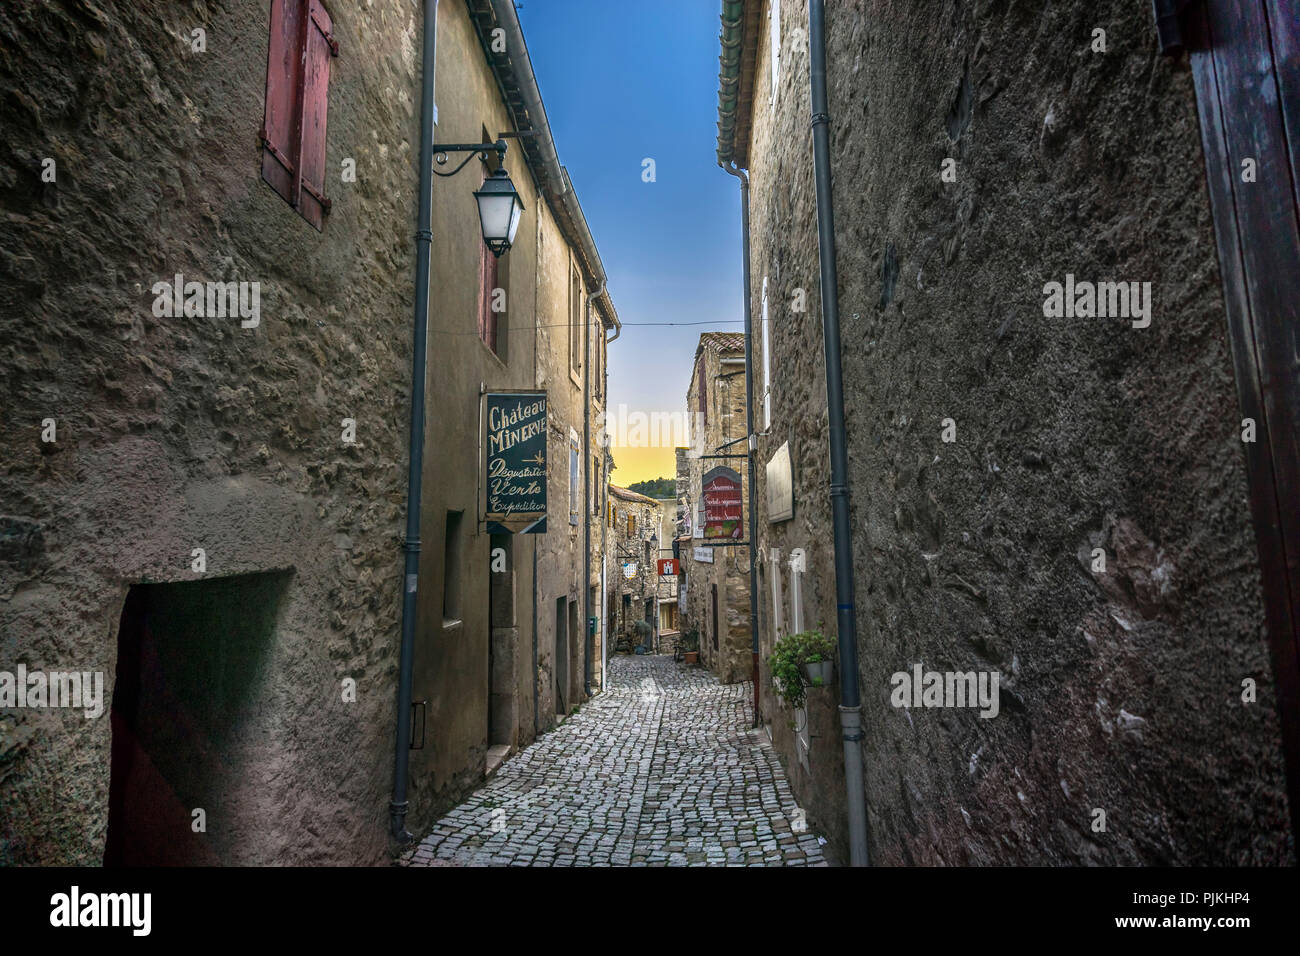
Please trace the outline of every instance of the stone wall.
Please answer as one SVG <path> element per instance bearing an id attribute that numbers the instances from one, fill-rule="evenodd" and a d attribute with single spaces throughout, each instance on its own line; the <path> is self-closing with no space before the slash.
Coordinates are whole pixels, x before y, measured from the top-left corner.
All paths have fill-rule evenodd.
<path id="1" fill-rule="evenodd" d="M 223 600 L 238 604 L 237 575 L 277 582 L 276 624 L 251 646 L 231 645 L 249 660 L 218 753 L 239 755 L 239 786 L 222 778 L 211 789 L 208 842 L 222 863 L 381 863 L 387 856 L 401 608 L 420 92 L 421 13 L 410 2 L 329 3 L 341 52 L 330 63 L 325 191 L 334 205 L 318 233 L 260 179 L 269 1 L 53 3 L 0 11 L 0 116 L 7 134 L 0 148 L 0 381 L 9 399 L 0 422 L 0 668 L 101 670 L 111 698 L 123 608 L 131 586 L 231 579 Z M 500 261 L 508 305 L 496 353 L 475 335 L 481 238 L 473 196 L 480 164 L 434 184 L 423 511 L 413 698 L 425 704 L 424 746 L 412 752 L 409 829 L 419 831 L 482 777 L 489 745 L 523 745 L 554 722 L 555 600 L 581 601 L 582 527 L 568 524 L 568 430 L 582 428 L 583 388 L 567 378 L 567 323 L 571 251 L 513 140 L 505 163 L 527 206 L 514 248 Z M 111 721 L 29 709 L 0 713 L 0 862 L 92 864 L 103 860 L 109 801 Z M 547 388 L 551 397 L 549 533 L 510 539 L 509 573 L 491 578 L 489 537 L 482 531 L 479 405 L 485 388 Z M 436 140 L 474 143 L 512 128 L 464 3 L 439 4 Z M 260 324 L 241 329 L 239 319 L 157 318 L 151 287 L 180 273 L 188 280 L 260 283 Z M 567 626 L 569 707 L 582 691 L 582 623 Z M 201 639 L 190 619 L 162 630 L 181 642 Z M 155 593 L 154 609 L 194 606 L 179 594 Z M 57 160 L 56 182 L 41 181 L 43 158 Z M 43 420 L 55 419 L 58 441 L 41 442 Z M 191 571 L 192 549 L 206 550 L 206 571 Z M 460 532 L 447 544 L 448 515 L 460 512 Z M 355 420 L 356 443 L 343 442 L 344 418 Z M 344 159 L 355 159 L 356 182 L 342 178 Z M 205 30 L 205 51 L 192 49 L 193 29 Z M 355 702 L 344 699 L 345 681 L 356 681 Z"/>
<path id="2" fill-rule="evenodd" d="M 611 551 L 613 592 L 616 612 L 610 624 L 611 651 L 623 637 L 630 637 L 635 645 L 638 639 L 635 630 L 636 622 L 648 619 L 645 610 L 646 601 L 655 599 L 655 551 L 649 544 L 650 535 L 658 533 L 660 511 L 657 501 L 621 488 L 619 492 L 611 492 L 609 500 L 614 510 L 609 547 Z M 630 578 L 625 576 L 623 568 L 628 561 L 636 562 L 636 574 Z M 636 520 L 629 534 L 629 515 Z M 653 607 L 649 619 L 653 622 Z"/>
<path id="3" fill-rule="evenodd" d="M 2 143 L 0 150 L 0 386 L 7 397 L 0 442 L 0 501 L 11 525 L 29 530 L 20 560 L 0 562 L 0 668 L 101 670 L 112 697 L 119 622 L 129 587 L 140 582 L 185 582 L 257 572 L 292 572 L 253 701 L 284 746 L 271 755 L 257 739 L 244 740 L 246 787 L 208 815 L 207 827 L 227 863 L 373 863 L 383 859 L 392 761 L 408 402 L 414 164 L 418 70 L 409 4 L 380 0 L 363 14 L 335 3 L 335 30 L 342 47 L 330 80 L 326 193 L 334 202 L 323 233 L 316 232 L 259 178 L 270 4 L 257 0 L 216 3 L 56 3 L 10 5 L 0 11 Z M 108 815 L 110 722 L 61 711 L 8 710 L 0 718 L 0 862 L 97 864 L 103 856 Z M 239 318 L 156 317 L 151 286 L 179 272 L 188 281 L 260 282 L 260 324 L 242 329 Z M 339 173 L 345 156 L 357 160 L 357 182 L 344 183 Z M 342 442 L 343 418 L 356 419 L 356 444 Z M 40 180 L 45 157 L 56 160 L 56 181 Z M 356 703 L 343 702 L 343 679 L 356 680 Z M 194 28 L 206 30 L 206 52 L 192 50 Z M 204 574 L 191 570 L 195 547 L 207 554 Z M 55 420 L 57 441 L 40 440 L 46 418 Z"/>
<path id="4" fill-rule="evenodd" d="M 1292 861 L 1283 769 L 1232 375 L 1192 85 L 1187 68 L 1157 56 L 1149 6 L 1106 2 L 1094 5 L 934 4 L 860 0 L 828 5 L 828 71 L 870 849 L 875 863 L 1274 864 Z M 759 525 L 764 548 L 807 549 L 805 620 L 836 621 L 827 486 L 827 434 L 804 7 L 787 0 L 774 105 L 765 19 L 760 40 L 751 145 L 754 319 L 766 275 L 773 334 L 773 423 L 758 448 L 761 463 L 789 440 L 794 464 L 795 519 Z M 765 712 L 810 817 L 845 852 L 843 778 L 834 719 L 815 721 L 809 773 L 796 766 L 789 714 L 764 686 Z M 891 675 L 919 664 L 937 671 L 999 671 L 1001 712 L 891 707 Z M 1077 279 L 1151 282 L 1152 321 L 1143 329 L 1121 319 L 1044 318 L 1044 284 Z M 764 566 L 764 647 L 771 643 L 772 565 Z M 1242 703 L 1244 679 L 1258 683 L 1258 702 Z M 940 179 L 945 159 L 955 159 L 955 182 Z M 1106 52 L 1093 52 L 1096 27 L 1105 30 Z M 833 714 L 834 690 L 812 705 Z M 1095 548 L 1104 549 L 1107 570 L 1093 569 Z"/>
<path id="5" fill-rule="evenodd" d="M 681 543 L 682 565 L 689 579 L 686 600 L 681 609 L 683 630 L 699 630 L 700 660 L 725 683 L 741 682 L 753 675 L 749 600 L 748 549 L 744 547 L 709 547 L 713 562 L 696 560 L 695 551 L 705 539 L 693 537 Z M 684 457 L 689 477 L 686 491 L 690 499 L 692 533 L 700 522 L 699 501 L 703 475 L 713 467 L 722 464 L 741 474 L 741 499 L 748 509 L 748 480 L 744 458 L 724 459 L 698 457 L 702 455 L 745 454 L 746 415 L 743 369 L 743 350 L 719 346 L 714 333 L 705 333 L 697 350 L 697 365 L 686 396 L 689 420 L 702 430 L 698 436 L 692 435 L 692 449 Z M 708 416 L 702 415 L 699 380 L 702 373 L 707 393 Z M 713 588 L 717 591 L 717 624 L 715 633 Z M 741 533 L 748 534 L 747 510 Z"/>

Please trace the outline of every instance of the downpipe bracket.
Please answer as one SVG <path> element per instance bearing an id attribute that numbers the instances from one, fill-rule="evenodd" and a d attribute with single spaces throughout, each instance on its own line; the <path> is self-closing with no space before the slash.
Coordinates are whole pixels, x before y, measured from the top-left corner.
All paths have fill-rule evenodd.
<path id="1" fill-rule="evenodd" d="M 405 828 L 404 823 L 409 807 L 409 801 L 404 801 L 400 803 L 390 802 L 390 831 L 394 839 L 400 844 L 405 845 L 411 843 L 414 839 L 413 835 Z"/>

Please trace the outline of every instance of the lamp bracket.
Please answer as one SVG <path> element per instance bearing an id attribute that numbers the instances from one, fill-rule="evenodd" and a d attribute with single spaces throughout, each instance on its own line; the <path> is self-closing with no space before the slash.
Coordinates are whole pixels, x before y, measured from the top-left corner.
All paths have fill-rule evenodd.
<path id="1" fill-rule="evenodd" d="M 494 143 L 464 144 L 435 144 L 433 150 L 435 163 L 440 166 L 447 165 L 449 153 L 470 153 L 462 163 L 449 173 L 440 173 L 434 169 L 435 175 L 446 177 L 453 176 L 464 168 L 472 159 L 475 153 L 485 160 L 490 152 L 497 152 L 499 163 L 504 163 L 507 146 L 504 138 L 500 138 Z"/>

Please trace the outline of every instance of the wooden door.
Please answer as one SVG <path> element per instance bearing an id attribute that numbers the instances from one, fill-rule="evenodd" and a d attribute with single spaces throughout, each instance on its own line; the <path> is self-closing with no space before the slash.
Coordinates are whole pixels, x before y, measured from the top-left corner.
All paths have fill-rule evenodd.
<path id="1" fill-rule="evenodd" d="M 1214 0 L 1197 6 L 1189 24 L 1188 46 L 1196 90 L 1230 339 L 1242 417 L 1255 425 L 1255 442 L 1243 442 L 1260 561 L 1268 636 L 1275 675 L 1288 773 L 1293 832 L 1300 831 L 1300 601 L 1300 23 L 1293 0 Z"/>

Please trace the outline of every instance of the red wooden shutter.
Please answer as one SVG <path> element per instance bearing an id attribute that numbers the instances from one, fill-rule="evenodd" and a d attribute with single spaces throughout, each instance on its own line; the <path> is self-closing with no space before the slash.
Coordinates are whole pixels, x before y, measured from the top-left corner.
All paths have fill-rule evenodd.
<path id="1" fill-rule="evenodd" d="M 299 0 L 272 0 L 264 120 L 261 135 L 264 149 L 261 175 L 279 195 L 289 201 L 295 148 L 291 145 L 298 108 L 296 100 L 302 12 Z"/>
<path id="2" fill-rule="evenodd" d="M 261 176 L 319 231 L 331 204 L 324 194 L 326 124 L 331 56 L 338 55 L 338 46 L 332 35 L 332 21 L 319 0 L 272 0 L 264 122 L 261 136 L 264 149 Z"/>

